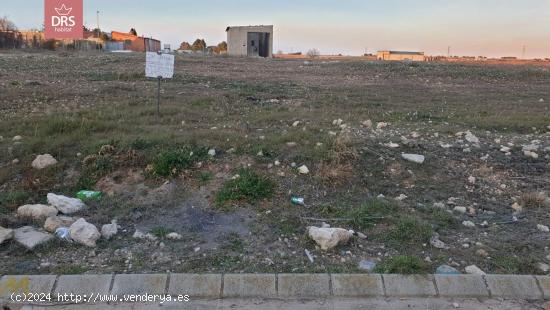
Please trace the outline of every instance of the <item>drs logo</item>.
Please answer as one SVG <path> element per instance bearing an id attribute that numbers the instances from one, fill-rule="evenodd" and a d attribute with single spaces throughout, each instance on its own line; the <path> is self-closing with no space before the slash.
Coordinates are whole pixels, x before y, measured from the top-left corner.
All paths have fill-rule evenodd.
<path id="1" fill-rule="evenodd" d="M 83 0 L 45 0 L 45 35 L 46 39 L 83 39 Z"/>

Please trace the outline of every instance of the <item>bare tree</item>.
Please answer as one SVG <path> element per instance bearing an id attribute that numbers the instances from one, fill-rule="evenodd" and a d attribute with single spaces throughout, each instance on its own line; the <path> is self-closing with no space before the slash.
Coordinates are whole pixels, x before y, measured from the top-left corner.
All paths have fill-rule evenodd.
<path id="1" fill-rule="evenodd" d="M 0 31 L 16 31 L 17 29 L 17 28 L 13 22 L 9 20 L 7 16 L 3 16 L 5 17 L 0 17 Z"/>
<path id="2" fill-rule="evenodd" d="M 308 50 L 307 55 L 308 57 L 312 58 L 316 58 L 320 56 L 320 51 L 315 48 Z"/>

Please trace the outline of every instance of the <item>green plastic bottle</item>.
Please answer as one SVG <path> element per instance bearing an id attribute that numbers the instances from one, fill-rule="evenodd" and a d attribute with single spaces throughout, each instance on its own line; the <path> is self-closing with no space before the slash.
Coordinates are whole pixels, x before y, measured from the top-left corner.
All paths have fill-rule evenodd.
<path id="1" fill-rule="evenodd" d="M 100 200 L 102 197 L 102 192 L 98 191 L 85 190 L 81 190 L 76 194 L 77 198 L 78 198 L 82 200 Z"/>

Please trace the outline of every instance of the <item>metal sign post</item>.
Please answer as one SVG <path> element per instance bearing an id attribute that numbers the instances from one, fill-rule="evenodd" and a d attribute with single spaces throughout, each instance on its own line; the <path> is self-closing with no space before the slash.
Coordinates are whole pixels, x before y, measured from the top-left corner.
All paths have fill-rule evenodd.
<path id="1" fill-rule="evenodd" d="M 161 81 L 162 77 L 160 76 L 158 77 L 158 81 L 157 98 L 157 116 L 160 117 L 160 93 Z"/>
<path id="2" fill-rule="evenodd" d="M 173 77 L 174 69 L 174 63 L 175 59 L 174 55 L 170 54 L 164 54 L 161 52 L 146 52 L 146 77 L 155 78 L 157 79 L 157 116 L 160 117 L 160 93 L 161 81 L 164 77 L 164 79 L 168 79 Z"/>

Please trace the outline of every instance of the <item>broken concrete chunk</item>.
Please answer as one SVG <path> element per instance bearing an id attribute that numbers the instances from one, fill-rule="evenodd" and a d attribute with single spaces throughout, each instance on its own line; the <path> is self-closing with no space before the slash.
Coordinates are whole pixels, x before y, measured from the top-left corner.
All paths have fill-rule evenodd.
<path id="1" fill-rule="evenodd" d="M 46 219 L 44 226 L 44 229 L 50 233 L 54 233 L 58 228 L 63 227 L 68 227 L 72 225 L 77 219 L 73 217 L 63 216 L 51 216 Z"/>
<path id="2" fill-rule="evenodd" d="M 53 239 L 53 236 L 50 234 L 42 232 L 37 230 L 33 227 L 29 226 L 25 226 L 14 230 L 14 238 L 16 242 L 17 242 L 26 248 L 32 250 L 39 245 L 47 242 Z"/>
<path id="3" fill-rule="evenodd" d="M 353 234 L 347 230 L 340 228 L 320 228 L 312 226 L 308 228 L 308 236 L 312 239 L 320 246 L 322 250 L 328 250 L 333 248 L 341 244 L 347 243 Z"/>
<path id="4" fill-rule="evenodd" d="M 307 166 L 305 165 L 302 166 L 298 168 L 298 172 L 301 174 L 309 174 L 309 170 Z"/>
<path id="5" fill-rule="evenodd" d="M 69 229 L 71 238 L 78 243 L 82 244 L 89 247 L 96 247 L 96 242 L 101 236 L 98 230 L 94 225 L 87 222 L 82 218 L 78 220 L 69 227 Z"/>
<path id="6" fill-rule="evenodd" d="M 11 229 L 5 228 L 0 226 L 0 245 L 4 242 L 8 240 L 13 238 L 14 234 L 14 231 Z"/>
<path id="7" fill-rule="evenodd" d="M 58 195 L 52 193 L 48 193 L 47 196 L 48 203 L 56 208 L 63 214 L 71 214 L 79 212 L 83 210 L 86 206 L 80 199 L 67 197 L 66 196 Z"/>
<path id="8" fill-rule="evenodd" d="M 470 265 L 465 268 L 466 273 L 476 275 L 485 275 L 486 273 L 476 266 L 474 265 Z"/>
<path id="9" fill-rule="evenodd" d="M 102 226 L 101 231 L 101 236 L 106 239 L 109 239 L 116 235 L 118 232 L 118 226 L 116 220 L 112 220 L 111 224 L 106 224 Z"/>
<path id="10" fill-rule="evenodd" d="M 58 211 L 55 207 L 39 204 L 32 205 L 25 205 L 21 206 L 17 209 L 17 213 L 19 217 L 31 218 L 37 220 L 42 220 L 51 216 L 57 215 Z"/>

